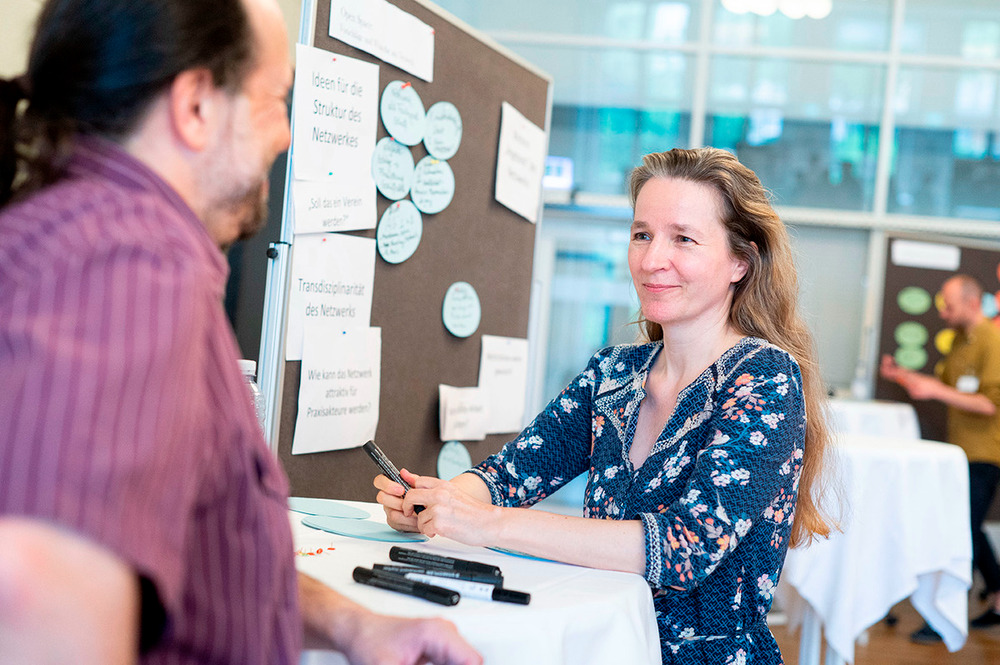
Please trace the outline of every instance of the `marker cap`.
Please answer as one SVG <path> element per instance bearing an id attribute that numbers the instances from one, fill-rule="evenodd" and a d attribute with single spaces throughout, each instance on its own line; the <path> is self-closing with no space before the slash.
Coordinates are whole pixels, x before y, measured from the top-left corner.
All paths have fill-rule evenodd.
<path id="1" fill-rule="evenodd" d="M 492 598 L 495 601 L 526 605 L 530 603 L 530 594 L 525 592 L 517 591 L 500 587 L 495 587 L 492 593 Z"/>

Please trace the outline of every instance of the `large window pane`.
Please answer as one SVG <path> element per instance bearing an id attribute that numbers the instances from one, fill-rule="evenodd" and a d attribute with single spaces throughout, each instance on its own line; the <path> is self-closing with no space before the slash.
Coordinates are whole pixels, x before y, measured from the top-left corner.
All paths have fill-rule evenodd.
<path id="1" fill-rule="evenodd" d="M 1000 127 L 1000 112 L 998 108 L 998 72 L 987 70 L 926 69 L 911 67 L 900 67 L 898 84 L 893 101 L 897 126 L 923 127 L 940 129 L 961 128 L 972 130 L 991 130 Z"/>
<path id="2" fill-rule="evenodd" d="M 901 52 L 913 54 L 959 56 L 975 59 L 1000 59 L 1000 3 L 995 0 L 963 0 L 958 5 L 940 0 L 907 0 L 906 5 L 901 43 Z"/>
<path id="3" fill-rule="evenodd" d="M 709 99 L 711 113 L 706 122 L 706 144 L 734 151 L 745 164 L 756 171 L 765 185 L 776 194 L 777 204 L 867 211 L 872 208 L 878 145 L 878 123 L 884 72 L 881 66 L 846 64 L 803 63 L 785 60 L 722 57 L 713 59 Z"/>
<path id="4" fill-rule="evenodd" d="M 679 54 L 616 49 L 585 49 L 515 45 L 518 53 L 552 75 L 555 82 L 549 154 L 571 158 L 574 162 L 574 189 L 605 194 L 623 194 L 625 175 L 646 153 L 689 145 L 690 117 L 689 112 L 693 86 L 691 57 Z"/>
<path id="5" fill-rule="evenodd" d="M 716 44 L 727 46 L 799 47 L 844 51 L 883 51 L 888 50 L 892 0 L 833 0 L 829 15 L 821 19 L 806 17 L 792 19 L 777 8 L 783 3 L 773 0 L 774 9 L 770 15 L 763 16 L 747 11 L 731 11 L 725 7 L 742 8 L 750 4 L 745 0 L 717 0 L 713 20 L 713 39 Z"/>
<path id="6" fill-rule="evenodd" d="M 612 195 L 625 193 L 624 181 L 628 172 L 641 161 L 643 155 L 676 147 L 687 147 L 690 125 L 690 114 L 669 110 L 645 110 L 565 106 L 561 105 L 553 108 L 549 154 L 571 158 L 574 163 L 574 190 Z"/>
<path id="7" fill-rule="evenodd" d="M 627 210 L 621 210 L 621 219 L 596 221 L 583 218 L 548 218 L 541 228 L 542 235 L 554 244 L 555 258 L 550 293 L 549 338 L 547 342 L 547 367 L 543 392 L 545 402 L 555 396 L 577 374 L 584 369 L 589 358 L 597 350 L 610 344 L 635 341 L 638 330 L 629 324 L 639 311 L 627 267 L 630 215 Z"/>
<path id="8" fill-rule="evenodd" d="M 654 108 L 668 106 L 683 110 L 689 109 L 693 86 L 693 66 L 691 57 L 676 53 L 654 52 L 623 49 L 586 48 L 550 46 L 546 47 L 516 44 L 510 48 L 553 77 L 554 104 L 581 106 L 609 106 L 623 108 Z"/>
<path id="9" fill-rule="evenodd" d="M 905 67 L 900 70 L 899 83 L 894 100 L 897 122 L 895 158 L 890 183 L 888 210 L 892 212 L 977 219 L 1000 219 L 1000 200 L 996 193 L 1000 177 L 998 161 L 1000 146 L 998 98 L 1000 94 L 1000 73 L 987 70 L 922 69 Z"/>
<path id="10" fill-rule="evenodd" d="M 868 245 L 868 231 L 859 229 L 827 228 L 812 226 L 800 226 L 789 228 L 800 287 L 799 300 L 801 312 L 813 335 L 823 380 L 829 388 L 847 388 L 854 377 L 860 353 L 861 335 L 866 294 L 866 280 Z"/>
<path id="11" fill-rule="evenodd" d="M 481 0 L 439 0 L 438 4 L 470 24 L 484 31 L 506 31 L 548 33 L 595 36 L 627 40 L 649 40 L 670 44 L 677 44 L 697 38 L 701 0 L 549 0 L 540 3 L 535 0 L 510 0 L 503 2 L 485 2 Z"/>

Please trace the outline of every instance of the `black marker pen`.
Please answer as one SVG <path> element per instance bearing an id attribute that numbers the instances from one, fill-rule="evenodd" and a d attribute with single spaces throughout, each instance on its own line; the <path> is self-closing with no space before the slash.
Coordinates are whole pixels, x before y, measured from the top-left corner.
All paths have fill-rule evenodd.
<path id="1" fill-rule="evenodd" d="M 530 604 L 530 594 L 505 588 L 496 584 L 459 579 L 444 578 L 433 575 L 432 570 L 425 573 L 415 572 L 405 572 L 405 578 L 416 581 L 439 586 L 459 592 L 463 597 L 524 605 Z"/>
<path id="2" fill-rule="evenodd" d="M 398 470 L 373 440 L 369 440 L 363 445 L 363 449 L 375 463 L 386 477 L 402 486 L 404 490 L 404 496 L 412 488 L 402 477 Z M 419 513 L 425 508 L 421 505 L 414 505 L 414 512 Z"/>
<path id="3" fill-rule="evenodd" d="M 502 585 L 504 578 L 478 573 L 461 572 L 453 570 L 436 569 L 425 566 L 413 565 L 404 565 L 382 564 L 376 563 L 371 567 L 376 571 L 383 571 L 405 576 L 409 573 L 421 573 L 447 579 L 464 580 L 496 585 Z"/>
<path id="4" fill-rule="evenodd" d="M 472 561 L 437 555 L 407 548 L 392 546 L 389 552 L 389 557 L 392 561 L 424 567 L 429 569 L 453 571 L 464 574 L 480 581 L 487 581 L 496 580 L 496 583 L 502 583 L 503 576 L 499 568 L 493 565 Z"/>
<path id="5" fill-rule="evenodd" d="M 353 579 L 357 582 L 371 586 L 409 595 L 443 605 L 456 605 L 460 599 L 460 594 L 456 591 L 409 579 L 392 573 L 377 571 L 358 566 L 353 570 Z"/>

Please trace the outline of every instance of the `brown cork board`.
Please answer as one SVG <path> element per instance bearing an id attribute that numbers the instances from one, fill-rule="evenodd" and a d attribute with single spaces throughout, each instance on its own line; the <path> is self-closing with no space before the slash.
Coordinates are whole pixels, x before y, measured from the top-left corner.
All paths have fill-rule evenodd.
<path id="1" fill-rule="evenodd" d="M 431 26 L 435 31 L 434 81 L 429 83 L 328 36 L 330 2 L 317 2 L 314 47 L 379 65 L 380 91 L 393 80 L 410 81 L 427 108 L 439 101 L 449 101 L 459 109 L 463 123 L 462 145 L 449 162 L 457 179 L 454 199 L 442 213 L 423 216 L 423 236 L 413 257 L 395 266 L 376 256 L 371 326 L 382 328 L 382 359 L 379 421 L 375 439 L 396 465 L 424 475 L 436 475 L 436 459 L 441 446 L 438 425 L 438 385 L 477 386 L 482 334 L 527 338 L 534 244 L 536 227 L 493 199 L 502 102 L 509 102 L 538 127 L 546 127 L 551 81 L 512 59 L 424 5 L 412 0 L 399 0 L 392 3 Z M 291 495 L 372 501 L 376 493 L 371 483 L 378 470 L 360 448 L 291 456 L 301 362 L 288 360 L 285 365 L 278 440 L 278 455 L 291 481 Z M 442 324 L 441 311 L 445 291 L 455 281 L 467 281 L 477 290 L 483 310 L 479 329 L 469 338 L 454 338 Z M 481 442 L 464 441 L 476 463 L 501 447 L 512 435 L 491 435 Z M 378 218 L 391 202 L 379 194 L 377 204 Z M 416 162 L 427 154 L 422 144 L 411 149 Z M 379 120 L 377 138 L 388 135 Z M 374 230 L 352 234 L 373 238 Z"/>
<path id="2" fill-rule="evenodd" d="M 940 318 L 933 302 L 928 309 L 919 313 L 906 312 L 900 304 L 900 292 L 914 287 L 922 289 L 933 298 L 937 295 L 944 281 L 956 274 L 967 274 L 979 280 L 987 294 L 1000 294 L 1000 244 L 980 242 L 956 237 L 930 236 L 898 234 L 886 236 L 884 294 L 879 344 L 879 359 L 884 355 L 894 355 L 901 346 L 897 340 L 897 330 L 901 324 L 919 324 L 928 334 L 918 358 L 924 363 L 910 368 L 926 374 L 933 374 L 935 366 L 943 357 L 935 343 L 935 336 L 947 327 Z M 892 243 L 898 239 L 926 242 L 957 247 L 960 253 L 957 270 L 944 270 L 895 264 L 892 259 Z M 877 399 L 910 402 L 916 409 L 923 439 L 946 441 L 946 419 L 945 408 L 939 401 L 912 401 L 901 387 L 877 375 L 875 395 Z M 984 309 L 988 316 L 993 313 Z"/>

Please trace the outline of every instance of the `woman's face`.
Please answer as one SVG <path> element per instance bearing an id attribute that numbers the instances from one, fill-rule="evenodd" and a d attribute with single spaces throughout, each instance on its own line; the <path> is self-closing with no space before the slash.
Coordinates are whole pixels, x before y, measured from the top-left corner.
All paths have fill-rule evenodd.
<path id="1" fill-rule="evenodd" d="M 745 275 L 748 266 L 731 254 L 726 231 L 722 221 L 723 202 L 719 193 L 709 185 L 679 178 L 653 178 L 643 186 L 636 199 L 628 255 L 629 267 L 644 317 L 668 329 L 672 327 L 705 326 L 727 320 L 731 299 L 731 286 Z"/>

